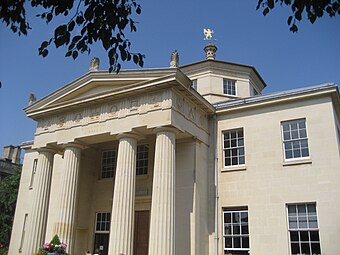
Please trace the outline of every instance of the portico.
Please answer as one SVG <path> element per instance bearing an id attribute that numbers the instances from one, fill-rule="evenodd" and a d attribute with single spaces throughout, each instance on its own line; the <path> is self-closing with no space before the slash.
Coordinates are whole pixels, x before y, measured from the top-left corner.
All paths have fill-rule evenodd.
<path id="1" fill-rule="evenodd" d="M 89 73 L 91 78 L 86 86 L 92 87 L 85 89 L 83 83 L 66 87 L 70 92 L 63 91 L 63 97 L 59 97 L 57 92 L 36 105 L 28 111 L 28 115 L 38 121 L 38 125 L 33 149 L 39 151 L 39 158 L 47 158 L 39 161 L 37 174 L 44 173 L 34 185 L 33 190 L 45 189 L 34 194 L 36 202 L 32 208 L 40 208 L 38 213 L 35 209 L 30 213 L 28 233 L 30 239 L 25 249 L 28 255 L 38 250 L 42 243 L 49 240 L 54 234 L 58 234 L 61 240 L 68 244 L 68 251 L 72 254 L 95 248 L 96 242 L 104 255 L 107 249 L 110 255 L 158 254 L 171 255 L 176 251 L 175 231 L 176 223 L 175 216 L 176 208 L 176 173 L 180 173 L 181 180 L 186 175 L 185 160 L 181 160 L 184 164 L 176 162 L 177 153 L 175 148 L 181 148 L 183 144 L 195 147 L 207 147 L 209 138 L 208 117 L 214 110 L 202 97 L 197 97 L 189 90 L 191 83 L 179 70 L 175 69 L 162 78 L 139 82 L 130 92 L 130 85 L 117 88 L 101 84 L 100 73 Z M 149 234 L 148 243 L 144 252 L 137 252 L 133 245 L 138 245 L 138 231 L 134 229 L 137 220 L 148 222 L 144 227 Z M 97 172 L 103 163 L 103 155 L 104 151 L 110 151 L 116 162 L 111 178 L 105 178 Z M 149 151 L 144 153 L 148 172 L 139 176 L 136 172 L 139 145 L 144 145 Z M 98 228 L 97 227 L 110 215 L 110 227 Z M 195 180 L 187 177 L 188 182 L 182 183 L 183 187 L 190 186 L 192 191 Z M 135 220 L 135 213 L 146 211 L 143 221 L 140 217 Z M 93 95 L 93 90 L 104 89 L 105 93 Z M 98 218 L 94 227 L 92 222 L 87 221 L 92 218 Z M 147 93 L 140 94 L 138 88 L 143 88 Z M 108 241 L 108 247 L 99 243 Z M 102 234 L 109 233 L 109 239 Z M 33 228 L 38 219 L 40 223 Z M 189 208 L 193 214 L 195 208 Z M 46 195 L 39 199 L 41 193 Z"/>

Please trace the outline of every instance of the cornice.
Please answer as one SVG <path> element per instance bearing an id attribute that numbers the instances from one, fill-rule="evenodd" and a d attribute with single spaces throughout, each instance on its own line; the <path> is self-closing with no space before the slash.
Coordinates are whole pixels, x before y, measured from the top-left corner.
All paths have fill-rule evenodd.
<path id="1" fill-rule="evenodd" d="M 253 75 L 257 76 L 257 79 L 263 84 L 263 88 L 267 86 L 266 82 L 263 79 L 254 66 L 247 65 L 236 63 L 217 60 L 205 60 L 197 62 L 181 66 L 180 69 L 185 73 L 189 75 L 191 75 L 196 73 L 205 72 L 209 70 L 220 71 L 224 72 L 229 71 L 242 74 L 246 74 L 250 76 L 253 72 Z"/>
<path id="2" fill-rule="evenodd" d="M 296 100 L 302 100 L 314 97 L 323 96 L 328 95 L 332 97 L 333 103 L 335 103 L 336 108 L 339 109 L 340 105 L 338 86 L 334 84 L 323 84 L 323 85 L 291 90 L 275 93 L 265 95 L 261 95 L 245 98 L 230 100 L 225 102 L 215 103 L 214 106 L 216 108 L 216 112 L 221 114 L 223 113 L 241 110 L 246 110 L 257 107 L 264 107 L 269 105 L 282 103 L 291 101 Z"/>
<path id="3" fill-rule="evenodd" d="M 54 102 L 78 89 L 83 87 L 93 82 L 109 82 L 122 80 L 126 81 L 143 80 L 150 80 L 165 76 L 175 72 L 176 69 L 172 68 L 161 68 L 157 69 L 153 69 L 131 70 L 123 70 L 118 73 L 109 73 L 106 71 L 89 72 L 83 75 L 75 80 L 56 90 L 50 94 L 37 101 L 31 105 L 23 109 L 27 113 L 38 108 L 43 106 L 47 103 Z"/>
<path id="4" fill-rule="evenodd" d="M 57 101 L 50 98 L 54 95 L 45 98 L 45 102 L 42 102 L 40 107 L 37 106 L 29 108 L 25 110 L 28 117 L 36 120 L 51 113 L 51 112 L 56 113 L 86 106 L 90 104 L 96 104 L 114 99 L 118 99 L 136 95 L 143 93 L 147 93 L 167 87 L 174 87 L 183 92 L 199 105 L 209 112 L 214 111 L 213 106 L 194 90 L 191 87 L 191 80 L 182 72 L 177 68 L 173 68 L 167 72 L 168 74 L 162 77 L 136 83 L 113 89 L 78 99 L 73 99 L 62 102 L 54 103 L 53 102 Z M 59 94 L 63 92 L 61 89 L 57 93 Z M 57 95 L 53 96 L 57 98 Z"/>

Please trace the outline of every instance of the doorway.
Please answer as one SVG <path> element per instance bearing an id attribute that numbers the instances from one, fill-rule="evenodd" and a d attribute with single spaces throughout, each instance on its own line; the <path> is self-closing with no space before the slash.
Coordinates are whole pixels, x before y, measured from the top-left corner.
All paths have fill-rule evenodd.
<path id="1" fill-rule="evenodd" d="M 95 236 L 93 252 L 93 254 L 97 253 L 99 250 L 99 254 L 102 255 L 108 255 L 109 236 L 109 234 L 107 233 L 96 233 Z"/>
<path id="2" fill-rule="evenodd" d="M 149 234 L 150 222 L 150 211 L 137 211 L 136 210 L 135 215 L 134 236 L 133 255 L 148 255 Z"/>

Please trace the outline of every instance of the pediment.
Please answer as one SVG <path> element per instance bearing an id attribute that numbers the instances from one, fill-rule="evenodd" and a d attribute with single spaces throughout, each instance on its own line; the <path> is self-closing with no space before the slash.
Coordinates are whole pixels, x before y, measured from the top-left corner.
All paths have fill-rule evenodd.
<path id="1" fill-rule="evenodd" d="M 35 112 L 41 112 L 45 110 L 52 109 L 61 108 L 68 105 L 75 105 L 78 103 L 91 102 L 110 95 L 122 93 L 127 90 L 131 91 L 131 88 L 135 88 L 149 84 L 162 82 L 160 81 L 165 80 L 170 76 L 173 76 L 177 71 L 173 69 L 163 69 L 165 70 L 139 71 L 123 71 L 118 74 L 112 74 L 105 72 L 92 72 L 85 75 L 45 97 L 26 108 L 25 111 L 28 116 L 33 116 Z"/>

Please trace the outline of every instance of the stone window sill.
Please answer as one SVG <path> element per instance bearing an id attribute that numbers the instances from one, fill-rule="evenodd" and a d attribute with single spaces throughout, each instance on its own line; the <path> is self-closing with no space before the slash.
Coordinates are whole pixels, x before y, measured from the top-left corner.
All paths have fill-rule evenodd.
<path id="1" fill-rule="evenodd" d="M 283 166 L 290 166 L 297 165 L 308 164 L 312 164 L 312 159 L 310 158 L 306 159 L 297 159 L 289 161 L 287 161 L 283 162 Z"/>
<path id="2" fill-rule="evenodd" d="M 224 167 L 221 171 L 221 172 L 225 172 L 238 171 L 242 171 L 246 170 L 246 165 L 240 165 L 236 166 Z"/>

